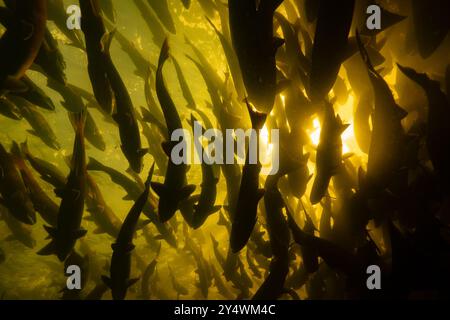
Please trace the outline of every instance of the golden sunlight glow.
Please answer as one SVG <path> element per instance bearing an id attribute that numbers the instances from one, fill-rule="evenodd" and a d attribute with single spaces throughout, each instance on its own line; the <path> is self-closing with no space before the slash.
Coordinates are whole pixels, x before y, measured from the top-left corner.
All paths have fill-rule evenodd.
<path id="1" fill-rule="evenodd" d="M 269 142 L 270 137 L 269 136 L 269 131 L 266 125 L 264 125 L 260 132 L 259 141 L 259 159 L 263 168 L 265 168 L 270 169 L 272 165 L 272 156 L 274 147 L 273 143 Z"/>
<path id="2" fill-rule="evenodd" d="M 320 122 L 318 117 L 317 117 L 313 119 L 313 128 L 314 128 L 310 133 L 310 137 L 312 144 L 316 147 L 318 146 L 320 138 L 320 134 L 321 130 Z"/>

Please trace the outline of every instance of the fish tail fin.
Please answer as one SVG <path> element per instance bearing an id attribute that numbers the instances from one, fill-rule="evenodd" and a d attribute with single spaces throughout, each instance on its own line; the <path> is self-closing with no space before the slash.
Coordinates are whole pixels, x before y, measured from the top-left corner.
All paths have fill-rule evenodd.
<path id="1" fill-rule="evenodd" d="M 110 47 L 114 36 L 116 31 L 116 29 L 113 29 L 113 30 L 104 34 L 101 39 L 101 46 L 102 46 L 101 50 L 104 54 L 109 55 L 110 51 Z"/>
<path id="2" fill-rule="evenodd" d="M 168 38 L 166 38 L 163 43 L 161 49 L 159 58 L 158 63 L 158 68 L 161 68 L 165 62 L 169 57 L 169 52 L 170 46 L 169 48 Z"/>
<path id="3" fill-rule="evenodd" d="M 321 200 L 324 196 L 328 188 L 329 183 L 330 179 L 326 177 L 321 174 L 318 174 L 315 179 L 313 185 L 312 190 L 310 196 L 310 200 L 312 204 L 316 204 L 321 201 Z"/>
<path id="4" fill-rule="evenodd" d="M 154 161 L 149 171 L 148 177 L 145 183 L 145 187 L 148 191 L 149 190 L 151 183 L 152 178 L 154 173 L 155 163 Z"/>
<path id="5" fill-rule="evenodd" d="M 97 160 L 95 158 L 89 157 L 89 160 L 87 166 L 87 170 L 95 171 L 99 171 L 104 167 L 102 163 L 101 163 Z"/>
<path id="6" fill-rule="evenodd" d="M 267 114 L 258 111 L 254 109 L 246 97 L 245 101 L 250 117 L 253 129 L 262 129 L 266 120 L 267 116 Z"/>

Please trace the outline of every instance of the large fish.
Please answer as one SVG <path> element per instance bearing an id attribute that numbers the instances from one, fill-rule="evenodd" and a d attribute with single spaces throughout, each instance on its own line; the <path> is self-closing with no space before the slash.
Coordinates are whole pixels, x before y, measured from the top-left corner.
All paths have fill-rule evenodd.
<path id="1" fill-rule="evenodd" d="M 88 62 L 88 72 L 94 94 L 99 104 L 107 113 L 111 114 L 113 110 L 113 95 L 110 82 L 107 75 L 105 60 L 105 54 L 108 54 L 108 51 L 103 50 L 103 46 L 102 39 L 106 32 L 106 31 L 101 14 L 100 1 L 98 0 L 80 0 L 80 7 L 82 15 L 81 20 L 81 28 L 85 37 L 86 47 L 86 51 Z"/>
<path id="2" fill-rule="evenodd" d="M 0 90 L 4 92 L 4 90 L 15 91 L 22 91 L 26 90 L 26 86 L 20 82 L 20 79 L 30 67 L 36 58 L 45 35 L 47 15 L 47 0 L 24 0 L 14 2 L 14 10 L 13 8 L 14 19 L 11 25 L 2 36 L 0 40 Z"/>
<path id="3" fill-rule="evenodd" d="M 373 67 L 359 36 L 357 34 L 357 40 L 361 55 L 366 65 L 367 70 L 373 89 L 375 100 L 374 111 L 372 117 L 372 122 L 373 126 L 367 169 L 367 181 L 369 185 L 378 188 L 386 188 L 402 166 L 403 157 L 404 155 L 405 135 L 401 120 L 408 114 L 396 104 L 392 93 L 388 85 L 385 81 Z"/>
<path id="4" fill-rule="evenodd" d="M 26 100 L 18 96 L 12 96 L 11 94 L 10 98 L 16 105 L 19 109 L 22 115 L 29 124 L 32 129 L 27 131 L 28 133 L 37 137 L 43 141 L 46 145 L 55 150 L 60 150 L 60 145 L 57 138 L 55 133 L 46 119 L 42 113 L 34 105 L 30 103 Z"/>
<path id="5" fill-rule="evenodd" d="M 137 173 L 141 172 L 143 164 L 143 156 L 147 153 L 148 149 L 143 149 L 141 145 L 141 140 L 139 128 L 136 118 L 135 111 L 127 88 L 113 62 L 109 54 L 109 49 L 112 41 L 113 33 L 109 33 L 102 39 L 103 43 L 103 47 L 106 52 L 106 71 L 115 99 L 115 109 L 113 115 L 114 121 L 118 124 L 121 143 L 121 148 L 130 165 L 130 168 Z"/>
<path id="6" fill-rule="evenodd" d="M 29 198 L 27 189 L 23 181 L 11 155 L 6 151 L 2 144 L 0 144 L 0 193 L 2 197 L 2 202 L 16 219 L 25 224 L 33 225 L 36 221 L 36 214 L 34 210 L 32 202 Z"/>
<path id="7" fill-rule="evenodd" d="M 259 1 L 249 0 L 231 0 L 228 2 L 229 10 L 230 27 L 233 46 L 237 55 L 245 86 L 247 90 L 248 100 L 260 111 L 269 113 L 273 106 L 276 93 L 276 66 L 275 57 L 277 49 L 283 44 L 283 40 L 274 37 L 273 32 L 273 16 L 276 9 L 284 0 L 263 0 Z"/>
<path id="8" fill-rule="evenodd" d="M 106 147 L 106 144 L 104 140 L 103 136 L 94 119 L 89 111 L 90 110 L 86 110 L 85 133 L 86 140 L 92 145 L 99 150 L 104 151 L 105 151 Z M 69 117 L 73 126 L 77 125 L 74 122 L 72 117 Z"/>
<path id="9" fill-rule="evenodd" d="M 264 194 L 264 190 L 259 188 L 259 176 L 262 166 L 259 160 L 259 155 L 257 155 L 256 164 L 250 163 L 251 156 L 250 153 L 255 151 L 259 154 L 259 133 L 263 126 L 266 119 L 267 115 L 253 110 L 249 103 L 247 102 L 248 111 L 251 119 L 253 132 L 252 135 L 257 135 L 249 138 L 255 142 L 257 147 L 250 150 L 250 143 L 246 153 L 246 157 L 245 164 L 243 169 L 238 198 L 233 218 L 230 236 L 230 245 L 233 252 L 237 253 L 246 245 L 251 235 L 257 219 L 257 211 L 258 203 Z"/>
<path id="10" fill-rule="evenodd" d="M 105 283 L 112 291 L 113 300 L 124 300 L 126 296 L 128 288 L 138 281 L 138 278 L 134 279 L 130 279 L 131 265 L 131 254 L 135 247 L 133 244 L 133 239 L 139 219 L 144 206 L 146 204 L 150 190 L 150 183 L 153 175 L 154 165 L 152 165 L 145 185 L 145 189 L 136 201 L 130 210 L 121 227 L 118 235 L 114 244 L 111 246 L 113 251 L 110 268 L 110 277 L 102 276 L 102 278 Z"/>
<path id="11" fill-rule="evenodd" d="M 342 142 L 341 135 L 348 126 L 343 124 L 339 116 L 335 116 L 333 107 L 329 102 L 325 103 L 323 120 L 319 143 L 317 148 L 316 163 L 316 174 L 310 196 L 310 200 L 312 204 L 318 203 L 326 194 L 331 177 L 336 174 L 339 167 L 342 163 Z"/>
<path id="12" fill-rule="evenodd" d="M 182 207 L 186 207 L 185 210 L 181 209 L 182 212 L 187 211 L 184 216 L 189 215 L 191 219 L 190 225 L 195 229 L 196 229 L 203 225 L 208 217 L 212 214 L 220 210 L 221 206 L 217 206 L 215 205 L 217 193 L 217 184 L 219 180 L 214 171 L 214 166 L 210 164 L 210 161 L 204 151 L 203 145 L 200 149 L 196 147 L 197 152 L 199 153 L 199 157 L 204 157 L 201 165 L 202 171 L 202 176 L 201 193 L 197 196 L 193 196 L 187 200 L 185 204 L 182 204 Z M 191 114 L 191 124 L 193 131 L 197 121 Z M 201 132 L 204 132 L 203 127 Z"/>
<path id="13" fill-rule="evenodd" d="M 173 143 L 167 142 L 164 148 L 169 159 L 164 183 L 152 183 L 152 189 L 158 194 L 159 198 L 158 211 L 161 222 L 165 222 L 171 219 L 177 210 L 181 201 L 187 199 L 194 190 L 195 186 L 187 184 L 186 177 L 187 166 L 184 164 L 175 164 L 170 157 L 173 146 Z M 165 119 L 168 133 L 168 137 L 172 137 L 172 133 L 176 130 L 183 128 L 176 108 L 165 85 L 163 75 L 163 68 L 164 64 L 169 57 L 169 48 L 167 38 L 162 47 L 159 59 L 156 77 L 156 91 Z"/>
<path id="14" fill-rule="evenodd" d="M 345 0 L 343 1 L 320 1 L 317 24 L 315 34 L 311 62 L 312 62 L 309 87 L 309 96 L 312 101 L 320 101 L 324 99 L 333 86 L 339 71 L 340 67 L 346 56 L 348 45 L 348 36 L 352 21 L 355 0 Z"/>
<path id="15" fill-rule="evenodd" d="M 60 261 L 64 261 L 69 256 L 73 249 L 77 240 L 85 235 L 87 231 L 81 228 L 81 224 L 83 215 L 86 191 L 86 160 L 84 134 L 84 127 L 85 115 L 84 111 L 76 115 L 77 121 L 76 131 L 71 164 L 71 170 L 64 189 L 60 191 L 62 199 L 59 209 L 57 223 L 56 227 L 45 226 L 46 231 L 49 233 L 51 239 L 50 243 L 37 253 L 41 255 L 47 255 L 56 254 Z"/>
<path id="16" fill-rule="evenodd" d="M 398 65 L 401 71 L 408 77 L 422 87 L 426 94 L 428 101 L 428 116 L 426 138 L 427 149 L 436 174 L 448 190 L 448 185 L 450 177 L 449 162 L 450 164 L 450 129 L 448 125 L 450 118 L 450 94 L 445 95 L 441 90 L 439 82 L 431 79 L 425 74 L 418 72 L 411 68 L 405 67 Z"/>
<path id="17" fill-rule="evenodd" d="M 22 152 L 18 144 L 14 142 L 11 151 L 13 158 L 18 169 L 24 182 L 27 187 L 30 199 L 32 201 L 34 208 L 40 215 L 44 220 L 45 222 L 51 226 L 56 226 L 59 207 L 46 193 L 39 184 L 33 175 L 32 171 L 29 169 L 24 160 Z"/>

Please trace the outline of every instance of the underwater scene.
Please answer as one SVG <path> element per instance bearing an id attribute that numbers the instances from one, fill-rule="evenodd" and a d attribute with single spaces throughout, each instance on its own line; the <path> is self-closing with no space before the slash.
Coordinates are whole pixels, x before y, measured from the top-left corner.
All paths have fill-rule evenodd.
<path id="1" fill-rule="evenodd" d="M 0 300 L 237 300 L 438 299 L 450 298 L 450 20 L 450 1 L 443 0 L 81 0 L 0 0 Z"/>

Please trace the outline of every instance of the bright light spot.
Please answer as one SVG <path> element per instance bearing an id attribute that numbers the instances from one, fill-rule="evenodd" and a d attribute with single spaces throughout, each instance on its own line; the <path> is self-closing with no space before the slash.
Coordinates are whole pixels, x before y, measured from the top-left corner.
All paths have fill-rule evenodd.
<path id="1" fill-rule="evenodd" d="M 286 99 L 285 95 L 282 94 L 280 95 L 283 107 L 285 107 L 285 99 Z"/>
<path id="2" fill-rule="evenodd" d="M 313 130 L 310 134 L 310 137 L 313 145 L 317 147 L 319 143 L 320 139 L 320 134 L 321 130 L 319 118 L 314 118 L 313 121 Z"/>
<path id="3" fill-rule="evenodd" d="M 274 148 L 274 144 L 269 142 L 269 131 L 266 125 L 264 125 L 260 132 L 259 139 L 259 159 L 264 169 L 265 168 L 271 168 L 272 166 L 272 159 Z"/>

